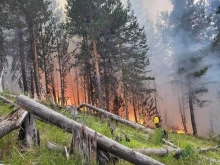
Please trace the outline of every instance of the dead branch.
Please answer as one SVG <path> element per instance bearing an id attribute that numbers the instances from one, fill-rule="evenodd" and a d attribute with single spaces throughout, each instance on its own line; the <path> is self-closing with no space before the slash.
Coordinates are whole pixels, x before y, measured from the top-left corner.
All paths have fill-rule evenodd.
<path id="1" fill-rule="evenodd" d="M 29 112 L 27 112 L 23 110 L 16 110 L 12 112 L 7 115 L 0 118 L 0 138 L 1 138 L 11 132 L 20 127 L 28 113 Z"/>

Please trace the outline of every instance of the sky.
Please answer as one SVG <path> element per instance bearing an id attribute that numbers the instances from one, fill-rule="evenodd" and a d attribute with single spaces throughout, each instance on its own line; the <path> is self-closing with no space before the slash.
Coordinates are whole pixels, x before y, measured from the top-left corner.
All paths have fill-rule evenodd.
<path id="1" fill-rule="evenodd" d="M 144 3 L 146 10 L 148 10 L 149 15 L 152 20 L 155 21 L 157 16 L 157 12 L 158 14 L 159 12 L 167 10 L 170 11 L 172 10 L 172 6 L 170 0 L 143 0 L 144 2 Z M 57 0 L 60 4 L 62 8 L 64 8 L 66 1 L 67 0 Z M 127 0 L 123 0 L 121 1 L 125 1 Z"/>

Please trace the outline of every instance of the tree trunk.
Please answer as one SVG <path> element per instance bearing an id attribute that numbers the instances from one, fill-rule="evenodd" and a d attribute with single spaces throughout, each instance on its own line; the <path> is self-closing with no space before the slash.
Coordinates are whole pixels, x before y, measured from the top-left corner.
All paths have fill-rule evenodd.
<path id="1" fill-rule="evenodd" d="M 123 61 L 122 47 L 121 40 L 120 31 L 118 35 L 119 39 L 119 49 L 120 55 L 121 65 L 122 77 L 124 94 L 124 98 L 125 102 L 124 107 L 126 115 L 126 119 L 129 120 L 129 114 L 128 105 L 127 90 L 127 86 L 124 81 L 124 76 L 125 72 L 124 67 L 124 59 Z"/>
<path id="2" fill-rule="evenodd" d="M 93 109 L 95 111 L 103 114 L 107 117 L 114 120 L 127 125 L 131 127 L 142 131 L 148 133 L 153 133 L 153 130 L 137 123 L 131 122 L 133 121 L 126 120 L 116 115 L 111 113 L 104 110 L 88 104 L 86 103 L 84 103 L 80 105 L 79 108 L 86 106 L 89 109 L 87 110 Z"/>
<path id="3" fill-rule="evenodd" d="M 133 108 L 134 112 L 135 122 L 138 123 L 137 115 L 135 101 L 134 94 L 132 94 L 132 100 Z"/>
<path id="4" fill-rule="evenodd" d="M 54 80 L 54 76 L 51 76 L 51 80 L 52 92 L 54 100 L 54 103 L 57 104 L 57 102 L 56 89 Z M 54 74 L 53 72 L 52 74 Z"/>
<path id="5" fill-rule="evenodd" d="M 193 102 L 193 95 L 192 91 L 191 84 L 190 80 L 188 80 L 188 90 L 189 104 L 190 112 L 192 127 L 193 131 L 193 135 L 196 136 L 197 135 L 197 131 L 195 119 L 194 113 Z"/>
<path id="6" fill-rule="evenodd" d="M 32 30 L 33 35 L 33 39 L 34 53 L 34 65 L 35 81 L 36 93 L 38 97 L 39 100 L 41 100 L 41 91 L 40 87 L 39 68 L 38 58 L 37 49 L 37 45 L 35 36 L 34 31 L 34 26 Z"/>
<path id="7" fill-rule="evenodd" d="M 25 118 L 23 123 L 22 124 L 19 134 L 19 139 L 21 140 L 25 140 L 25 143 L 27 147 L 29 147 L 33 146 L 37 144 L 40 145 L 40 141 L 38 131 L 37 131 L 35 119 L 33 115 L 29 113 L 28 114 Z"/>
<path id="8" fill-rule="evenodd" d="M 93 40 L 94 57 L 95 62 L 96 74 L 97 87 L 98 91 L 98 95 L 100 107 L 101 108 L 103 109 L 104 108 L 103 103 L 102 92 L 102 88 L 100 75 L 99 64 L 99 59 L 97 49 L 97 45 L 96 40 Z"/>
<path id="9" fill-rule="evenodd" d="M 30 71 L 30 82 L 31 96 L 29 97 L 34 98 L 34 74 L 31 66 Z"/>
<path id="10" fill-rule="evenodd" d="M 142 154 L 122 145 L 107 137 L 99 133 L 97 133 L 93 130 L 76 122 L 75 121 L 70 119 L 65 116 L 54 111 L 41 104 L 34 101 L 25 96 L 21 95 L 17 98 L 17 101 L 18 105 L 32 113 L 38 117 L 48 122 L 57 126 L 70 133 L 72 133 L 74 130 L 85 129 L 87 133 L 90 137 L 95 137 L 95 134 L 97 134 L 97 144 L 99 148 L 105 151 L 109 152 L 113 154 L 134 164 L 143 165 L 161 165 L 163 164 L 149 157 Z"/>
<path id="11" fill-rule="evenodd" d="M 21 66 L 22 80 L 24 93 L 27 93 L 28 91 L 27 79 L 26 74 L 26 66 L 25 61 L 24 46 L 23 33 L 21 29 L 17 29 L 17 33 L 19 42 L 19 58 Z"/>
<path id="12" fill-rule="evenodd" d="M 79 91 L 79 86 L 78 73 L 78 69 L 76 67 L 76 73 L 75 71 L 76 76 L 75 74 L 76 78 L 76 86 L 77 98 L 77 102 L 79 106 L 80 104 Z"/>
<path id="13" fill-rule="evenodd" d="M 60 79 L 60 83 L 61 97 L 61 105 L 64 106 L 65 102 L 65 97 L 64 94 L 65 96 L 64 85 L 64 79 L 63 75 L 64 77 L 63 72 L 62 63 L 60 53 L 59 43 L 59 39 L 57 37 L 57 47 L 58 59 L 59 69 Z"/>
<path id="14" fill-rule="evenodd" d="M 110 89 L 109 82 L 110 84 L 108 74 L 109 73 L 107 61 L 105 56 L 104 58 L 104 69 L 103 67 L 104 71 L 104 76 L 103 80 L 104 78 L 104 82 L 105 86 L 104 84 L 105 96 L 105 109 L 108 111 L 110 111 L 110 100 L 109 102 L 110 98 L 109 100 L 110 91 L 109 91 Z M 108 56 L 109 54 L 109 52 L 105 52 L 107 53 Z"/>
<path id="15" fill-rule="evenodd" d="M 181 105 L 181 101 L 179 95 L 178 96 L 179 106 L 181 117 L 182 122 L 185 134 L 187 133 L 187 129 L 185 121 L 185 118 L 183 113 L 183 109 Z"/>

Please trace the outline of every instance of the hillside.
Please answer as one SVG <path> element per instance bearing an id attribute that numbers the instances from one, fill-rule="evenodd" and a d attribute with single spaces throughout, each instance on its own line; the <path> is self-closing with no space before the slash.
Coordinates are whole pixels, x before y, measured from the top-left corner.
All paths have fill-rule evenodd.
<path id="1" fill-rule="evenodd" d="M 80 158 L 75 155 L 71 156 L 69 160 L 67 160 L 64 154 L 54 151 L 49 150 L 45 147 L 47 142 L 53 142 L 65 146 L 69 147 L 72 139 L 71 134 L 67 133 L 60 129 L 55 126 L 45 123 L 46 122 L 37 121 L 37 127 L 40 133 L 41 146 L 32 148 L 25 152 L 22 142 L 18 142 L 18 134 L 19 130 L 14 131 L 11 133 L 0 139 L 0 163 L 5 164 L 13 164 L 17 165 L 22 164 L 28 165 L 39 164 L 51 164 L 62 165 L 71 164 L 81 165 L 82 163 Z M 90 115 L 83 111 L 77 117 L 76 121 L 85 125 L 106 136 L 111 138 L 128 147 L 133 149 L 148 148 L 166 148 L 162 142 L 162 130 L 157 129 L 153 135 L 146 134 L 122 124 L 113 122 L 110 124 L 114 126 L 114 134 L 112 135 L 109 127 L 108 126 L 108 119 L 104 119 L 102 122 L 96 115 Z M 217 150 L 213 151 L 210 151 L 200 154 L 196 151 L 200 148 L 205 148 L 214 147 L 218 144 L 211 140 L 190 136 L 192 135 L 185 135 L 173 133 L 169 133 L 168 140 L 182 149 L 183 151 L 181 155 L 177 157 L 172 154 L 161 157 L 153 156 L 153 158 L 165 164 L 171 165 L 175 165 L 202 164 L 220 164 L 215 160 L 220 160 L 219 154 Z M 6 115 L 13 110 L 10 109 L 10 105 L 0 102 L 0 116 Z M 58 111 L 67 117 L 72 118 L 69 112 L 64 109 Z M 120 160 L 117 164 L 121 165 L 125 165 L 130 164 L 124 160 Z"/>

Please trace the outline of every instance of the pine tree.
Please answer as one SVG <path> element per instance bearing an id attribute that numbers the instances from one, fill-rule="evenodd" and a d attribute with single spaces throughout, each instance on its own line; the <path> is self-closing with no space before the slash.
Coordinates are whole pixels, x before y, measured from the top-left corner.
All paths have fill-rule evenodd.
<path id="1" fill-rule="evenodd" d="M 83 1 L 75 0 L 77 1 L 69 0 L 67 2 L 66 10 L 67 8 L 67 16 L 71 33 L 72 34 L 80 36 L 85 36 L 91 41 L 93 50 L 93 59 L 95 64 L 96 76 L 97 90 L 99 101 L 100 107 L 103 108 L 103 99 L 101 81 L 100 73 L 99 60 L 99 54 L 97 46 L 97 41 L 99 38 L 101 32 L 106 28 L 107 28 L 107 24 L 108 18 L 107 19 L 108 14 L 105 9 L 107 8 L 108 2 L 109 1 L 95 0 L 87 0 Z"/>

